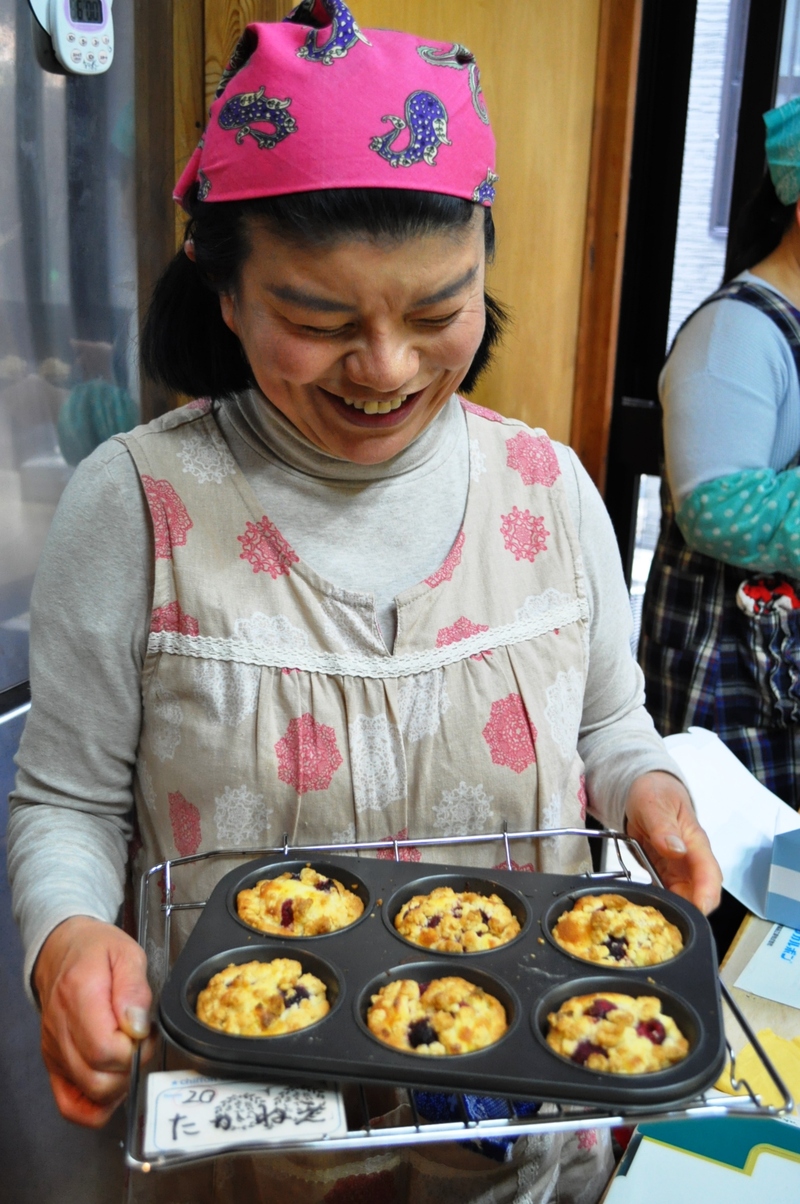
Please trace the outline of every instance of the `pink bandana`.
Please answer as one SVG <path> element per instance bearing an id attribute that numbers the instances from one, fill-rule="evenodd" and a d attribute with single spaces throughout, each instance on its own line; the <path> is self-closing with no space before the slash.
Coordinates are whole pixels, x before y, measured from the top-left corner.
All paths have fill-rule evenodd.
<path id="1" fill-rule="evenodd" d="M 226 201 L 335 188 L 391 187 L 453 195 L 489 206 L 495 198 L 495 146 L 474 56 L 462 45 L 431 42 L 408 34 L 382 30 L 360 30 L 343 0 L 304 0 L 284 22 L 249 24 L 222 79 L 204 136 L 176 185 L 174 198 L 183 205 L 194 184 L 199 184 L 199 200 Z"/>

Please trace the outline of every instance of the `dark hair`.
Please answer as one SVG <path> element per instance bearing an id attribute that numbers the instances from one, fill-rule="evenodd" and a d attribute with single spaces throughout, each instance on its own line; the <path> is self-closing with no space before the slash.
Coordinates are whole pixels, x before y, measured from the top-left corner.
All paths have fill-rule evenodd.
<path id="1" fill-rule="evenodd" d="M 777 196 L 769 171 L 767 169 L 758 188 L 744 206 L 732 226 L 728 246 L 728 268 L 722 283 L 726 283 L 742 272 L 754 266 L 776 249 L 794 219 L 796 204 L 784 205 Z"/>
<path id="2" fill-rule="evenodd" d="M 466 229 L 477 205 L 461 198 L 407 189 L 336 189 L 232 202 L 192 202 L 185 235 L 194 242 L 195 262 L 179 251 L 155 285 L 142 333 L 141 358 L 146 371 L 155 380 L 185 395 L 224 398 L 252 386 L 255 381 L 238 339 L 223 322 L 218 294 L 235 290 L 240 270 L 250 251 L 249 222 L 263 221 L 282 236 L 300 244 L 328 245 L 343 237 L 366 237 L 396 241 L 441 231 Z M 469 393 L 486 366 L 508 320 L 504 308 L 486 292 L 486 329 L 460 391 Z M 496 237 L 490 209 L 483 206 L 486 259 L 493 256 Z"/>

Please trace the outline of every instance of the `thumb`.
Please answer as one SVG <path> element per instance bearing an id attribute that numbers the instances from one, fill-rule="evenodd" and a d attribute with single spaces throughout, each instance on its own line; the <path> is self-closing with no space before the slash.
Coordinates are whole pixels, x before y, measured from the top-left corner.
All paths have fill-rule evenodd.
<path id="1" fill-rule="evenodd" d="M 152 996 L 146 977 L 146 962 L 142 949 L 131 940 L 129 946 L 119 951 L 112 967 L 113 974 L 111 999 L 118 1026 L 132 1040 L 143 1040 L 149 1034 L 151 1025 L 150 1014 Z"/>

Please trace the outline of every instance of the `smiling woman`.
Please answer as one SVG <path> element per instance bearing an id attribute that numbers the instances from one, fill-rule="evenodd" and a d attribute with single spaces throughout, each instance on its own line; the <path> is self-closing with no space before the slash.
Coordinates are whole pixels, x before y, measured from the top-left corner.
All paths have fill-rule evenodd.
<path id="1" fill-rule="evenodd" d="M 133 825 L 138 838 L 135 875 L 177 855 L 275 844 L 284 832 L 296 846 L 490 831 L 579 828 L 589 807 L 609 827 L 628 825 L 670 886 L 708 911 L 718 899 L 719 873 L 686 792 L 643 706 L 641 676 L 630 654 L 630 609 L 609 518 L 578 460 L 544 434 L 465 399 L 498 336 L 502 311 L 484 293 L 484 269 L 493 250 L 494 144 L 475 59 L 464 47 L 358 26 L 342 0 L 303 0 L 287 23 L 250 26 L 225 74 L 204 136 L 176 189 L 189 218 L 184 245 L 154 292 L 143 348 L 149 371 L 197 400 L 103 446 L 78 469 L 59 512 L 32 606 L 33 705 L 20 755 L 8 849 L 16 903 L 42 1013 L 44 1055 L 61 1112 L 80 1123 L 102 1125 L 125 1094 L 134 1041 L 145 1037 L 151 997 L 141 949 L 116 927 Z M 593 1204 L 610 1170 L 609 1140 L 559 1132 L 518 1140 L 504 1162 L 456 1145 L 380 1153 L 260 1157 L 224 1166 L 211 1199 L 315 1203 L 359 1199 L 469 1204 L 532 1200 Z M 521 868 L 578 875 L 589 868 L 587 839 L 575 836 L 519 843 Z M 437 846 L 440 860 L 489 868 L 503 859 L 502 846 Z M 210 861 L 185 864 L 184 889 L 206 896 Z M 150 982 L 161 986 L 161 947 L 149 950 Z M 76 707 L 73 686 L 93 666 L 91 689 Z M 184 1183 L 169 1198 L 198 1198 Z"/>

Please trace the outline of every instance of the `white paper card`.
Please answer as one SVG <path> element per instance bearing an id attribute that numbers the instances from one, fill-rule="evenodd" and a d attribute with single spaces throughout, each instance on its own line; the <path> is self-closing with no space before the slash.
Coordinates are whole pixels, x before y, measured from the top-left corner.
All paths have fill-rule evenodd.
<path id="1" fill-rule="evenodd" d="M 693 727 L 688 732 L 667 737 L 665 741 L 668 751 L 677 762 L 690 788 L 699 820 L 708 835 L 712 849 L 721 867 L 725 888 L 755 914 L 764 919 L 774 835 L 800 827 L 800 815 L 764 787 L 744 766 L 712 731 Z"/>
<path id="2" fill-rule="evenodd" d="M 800 929 L 793 929 L 777 924 L 772 927 L 751 959 L 737 979 L 734 985 L 753 994 L 796 1008 L 800 1005 Z"/>
<path id="3" fill-rule="evenodd" d="M 151 1159 L 171 1153 L 201 1154 L 235 1146 L 311 1141 L 345 1134 L 347 1130 L 343 1101 L 338 1091 L 322 1087 L 285 1086 L 221 1080 L 186 1071 L 181 1073 L 155 1072 L 148 1076 L 144 1144 L 144 1157 Z"/>

